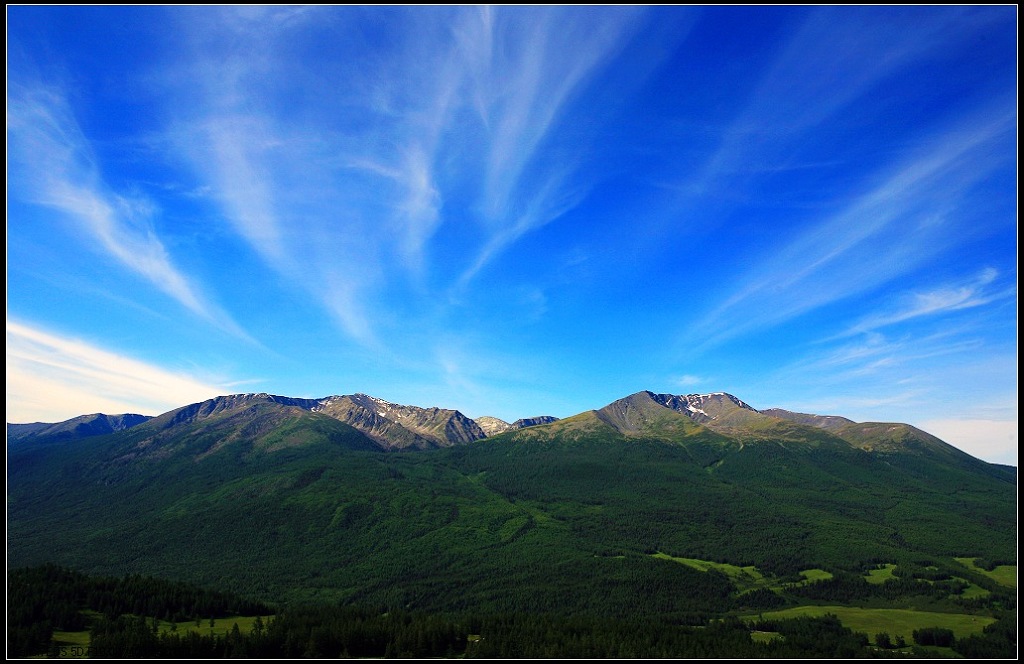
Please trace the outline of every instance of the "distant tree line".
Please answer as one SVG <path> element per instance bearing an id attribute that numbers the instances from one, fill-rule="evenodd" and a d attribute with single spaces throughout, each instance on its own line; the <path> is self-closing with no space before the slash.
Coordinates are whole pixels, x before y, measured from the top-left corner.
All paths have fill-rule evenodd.
<path id="1" fill-rule="evenodd" d="M 931 597 L 937 601 L 959 596 L 969 586 L 965 582 L 950 578 L 948 574 L 937 572 L 933 576 L 942 580 L 930 581 L 921 578 L 903 577 L 893 577 L 880 584 L 868 582 L 863 576 L 854 573 L 837 571 L 831 579 L 818 581 L 805 585 L 788 588 L 785 592 L 797 598 L 834 603 L 850 603 L 870 598 L 879 598 L 894 601 L 909 597 Z M 980 606 L 988 606 L 994 603 L 992 599 L 987 598 L 974 603 Z M 1002 593 L 997 599 L 1003 599 Z"/>
<path id="2" fill-rule="evenodd" d="M 838 658 L 870 656 L 867 637 L 842 626 L 834 616 L 780 620 L 758 625 L 776 631 L 783 637 L 763 644 L 752 640 L 749 627 L 737 618 L 712 621 L 703 627 L 682 626 L 657 620 L 617 620 L 588 616 L 562 616 L 549 614 L 453 615 L 395 612 L 383 614 L 363 608 L 311 606 L 286 610 L 264 623 L 258 621 L 247 635 L 236 626 L 226 635 L 204 634 L 197 630 L 184 633 L 158 632 L 143 618 L 104 619 L 93 628 L 91 654 L 98 657 L 216 658 L 223 657 L 274 658 L 394 657 L 401 658 L 459 657 L 474 658 L 752 658 L 771 657 Z"/>
<path id="3" fill-rule="evenodd" d="M 8 655 L 16 657 L 47 652 L 54 630 L 79 631 L 87 627 L 82 610 L 96 611 L 112 620 L 124 614 L 150 616 L 171 621 L 238 615 L 252 615 L 273 613 L 265 604 L 248 600 L 233 594 L 207 590 L 190 584 L 134 575 L 121 578 L 93 577 L 55 565 L 11 570 L 8 574 L 7 590 Z"/>

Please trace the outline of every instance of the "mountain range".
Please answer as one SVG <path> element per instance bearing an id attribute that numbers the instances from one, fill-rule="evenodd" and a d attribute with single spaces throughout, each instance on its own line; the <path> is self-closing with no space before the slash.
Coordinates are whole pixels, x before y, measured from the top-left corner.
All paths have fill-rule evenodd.
<path id="1" fill-rule="evenodd" d="M 7 435 L 8 441 L 27 439 L 42 440 L 66 440 L 106 434 L 125 430 L 152 418 L 148 416 L 133 414 L 108 415 L 100 413 L 99 414 L 83 415 L 58 423 L 7 424 Z"/>
<path id="2" fill-rule="evenodd" d="M 845 418 L 756 409 L 728 393 L 673 395 L 643 391 L 568 418 L 534 417 L 508 423 L 488 416 L 473 420 L 456 410 L 399 405 L 363 394 L 308 399 L 256 394 L 222 396 L 153 417 L 90 415 L 55 424 L 8 424 L 8 567 L 54 562 L 97 574 L 145 573 L 240 592 L 268 601 L 346 601 L 398 609 L 592 612 L 621 617 L 650 612 L 665 615 L 729 610 L 744 596 L 732 580 L 671 559 L 756 567 L 761 574 L 786 578 L 811 568 L 856 575 L 883 563 L 967 577 L 955 558 L 1016 561 L 1016 468 L 983 462 L 908 424 L 856 423 Z"/>
<path id="3" fill-rule="evenodd" d="M 472 420 L 457 410 L 396 404 L 361 393 L 312 399 L 277 396 L 264 393 L 227 395 L 185 406 L 156 417 L 134 414 L 107 415 L 103 414 L 82 415 L 60 423 L 7 424 L 8 444 L 69 440 L 109 434 L 145 424 L 152 433 L 146 445 L 179 435 L 182 428 L 194 430 L 212 427 L 226 433 L 221 443 L 240 436 L 276 436 L 284 422 L 290 427 L 331 427 L 325 417 L 352 427 L 368 439 L 361 447 L 386 451 L 431 449 L 463 444 L 517 430 L 556 423 L 560 419 L 549 415 L 523 418 L 511 423 L 487 415 Z M 912 425 L 896 423 L 858 423 L 843 417 L 798 413 L 776 408 L 758 411 L 735 396 L 722 392 L 703 394 L 673 395 L 641 391 L 594 410 L 571 417 L 549 432 L 603 424 L 624 435 L 693 431 L 693 423 L 737 440 L 765 438 L 831 440 L 833 444 L 845 444 L 866 450 L 921 449 L 967 463 L 974 458 Z M 827 431 L 831 437 L 822 438 L 820 430 L 808 437 L 808 428 Z"/>

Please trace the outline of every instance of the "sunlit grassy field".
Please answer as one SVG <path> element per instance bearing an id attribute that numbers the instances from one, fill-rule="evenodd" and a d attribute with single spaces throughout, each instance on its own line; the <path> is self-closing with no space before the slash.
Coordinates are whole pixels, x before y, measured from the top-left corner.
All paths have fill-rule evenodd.
<path id="1" fill-rule="evenodd" d="M 972 570 L 985 575 L 1002 585 L 1012 588 L 1017 588 L 1017 565 L 1001 565 L 990 571 L 979 567 L 974 564 L 976 558 L 956 558 L 957 561 Z"/>
<path id="2" fill-rule="evenodd" d="M 876 634 L 884 632 L 892 637 L 903 636 L 907 643 L 912 643 L 913 630 L 930 627 L 938 627 L 952 630 L 957 638 L 979 633 L 989 624 L 995 622 L 994 618 L 973 615 L 917 611 L 905 609 L 870 609 L 840 606 L 801 606 L 782 610 L 761 613 L 764 618 L 775 618 L 782 619 L 804 616 L 815 617 L 830 614 L 836 615 L 844 625 L 858 632 L 865 633 L 873 641 Z"/>

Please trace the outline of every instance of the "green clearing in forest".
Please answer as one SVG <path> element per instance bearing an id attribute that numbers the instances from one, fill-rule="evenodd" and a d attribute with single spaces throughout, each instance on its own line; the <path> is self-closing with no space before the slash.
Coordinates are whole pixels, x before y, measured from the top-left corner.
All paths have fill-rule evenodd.
<path id="1" fill-rule="evenodd" d="M 855 631 L 865 633 L 873 641 L 876 634 L 884 632 L 894 639 L 902 635 L 908 644 L 913 642 L 913 631 L 921 628 L 936 627 L 950 629 L 957 638 L 981 633 L 984 627 L 994 622 L 994 618 L 985 616 L 917 611 L 906 609 L 871 609 L 841 606 L 800 606 L 787 609 L 761 613 L 764 618 L 786 619 L 800 617 L 816 617 L 832 614 L 836 615 L 843 625 Z"/>
<path id="2" fill-rule="evenodd" d="M 52 638 L 58 645 L 70 645 L 87 646 L 90 641 L 90 630 L 76 631 L 62 631 L 54 630 Z"/>
<path id="3" fill-rule="evenodd" d="M 955 558 L 955 560 L 971 570 L 985 575 L 1002 585 L 1012 588 L 1017 588 L 1017 565 L 1002 565 L 998 566 L 992 571 L 986 570 L 975 565 L 976 558 Z"/>
<path id="4" fill-rule="evenodd" d="M 61 659 L 72 658 L 79 659 L 89 657 L 90 630 L 86 630 L 73 632 L 54 630 L 52 637 L 52 642 L 56 647 L 54 654 Z"/>
<path id="5" fill-rule="evenodd" d="M 754 566 L 739 567 L 735 565 L 697 559 L 676 557 L 659 552 L 651 555 L 656 558 L 680 563 L 703 572 L 715 570 L 727 576 L 740 591 L 772 587 L 772 583 Z"/>
<path id="6" fill-rule="evenodd" d="M 869 570 L 865 577 L 868 582 L 874 584 L 881 584 L 890 579 L 894 578 L 894 570 L 896 569 L 896 565 L 892 563 L 887 563 L 878 568 Z"/>
<path id="7" fill-rule="evenodd" d="M 811 569 L 801 571 L 800 574 L 804 577 L 804 581 L 795 585 L 804 585 L 820 581 L 828 580 L 833 578 L 833 574 L 821 569 L 813 568 Z"/>
<path id="8" fill-rule="evenodd" d="M 223 618 L 215 618 L 211 633 L 218 635 L 224 635 L 230 633 L 234 625 L 237 624 L 242 634 L 249 634 L 256 620 L 257 616 L 235 616 Z M 176 623 L 178 632 L 183 634 L 192 631 L 208 636 L 211 632 L 210 620 L 208 618 L 201 620 L 198 627 L 195 620 Z M 172 623 L 160 621 L 160 632 L 168 632 Z M 264 626 L 268 625 L 271 615 L 261 617 Z"/>
<path id="9" fill-rule="evenodd" d="M 87 648 L 90 642 L 90 629 L 79 631 L 68 631 L 54 630 L 51 640 L 58 648 L 58 655 L 62 658 L 84 658 L 88 656 Z M 88 623 L 100 616 L 99 612 L 91 610 L 85 610 L 80 613 L 86 616 Z"/>
<path id="10" fill-rule="evenodd" d="M 256 616 L 235 616 L 215 619 L 212 629 L 209 619 L 202 619 L 198 628 L 195 620 L 178 622 L 174 631 L 170 626 L 175 624 L 167 621 L 159 621 L 159 631 L 165 633 L 176 631 L 183 634 L 191 631 L 206 635 L 212 633 L 218 635 L 227 635 L 236 623 L 243 634 L 249 634 L 256 619 Z M 67 646 L 69 653 L 71 647 L 77 646 L 87 648 L 90 643 L 90 630 L 72 632 L 64 631 L 53 631 L 53 641 L 59 646 Z M 272 616 L 262 616 L 262 620 L 265 626 Z M 87 656 L 83 652 L 82 657 Z"/>
<path id="11" fill-rule="evenodd" d="M 959 581 L 967 584 L 967 588 L 958 596 L 965 599 L 972 599 L 986 597 L 992 593 L 990 591 L 975 584 L 961 577 L 952 577 L 954 581 Z"/>
<path id="12" fill-rule="evenodd" d="M 742 567 L 730 564 L 697 559 L 676 557 L 660 552 L 651 555 L 656 558 L 680 563 L 704 572 L 715 570 L 727 576 L 733 583 L 739 592 L 763 588 L 773 590 L 780 590 L 787 587 L 803 586 L 814 582 L 831 579 L 833 575 L 828 571 L 816 568 L 804 570 L 799 573 L 804 580 L 793 583 L 783 582 L 774 577 L 766 576 L 754 566 L 746 566 Z"/>

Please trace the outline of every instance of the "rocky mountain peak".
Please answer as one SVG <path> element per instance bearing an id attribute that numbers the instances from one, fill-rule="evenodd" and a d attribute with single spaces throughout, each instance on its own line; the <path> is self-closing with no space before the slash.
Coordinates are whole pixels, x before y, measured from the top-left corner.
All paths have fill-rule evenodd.
<path id="1" fill-rule="evenodd" d="M 543 415 L 545 416 L 539 416 L 527 418 L 522 418 L 517 420 L 511 424 L 511 429 L 520 429 L 548 424 L 559 421 L 558 417 Z"/>
<path id="2" fill-rule="evenodd" d="M 719 423 L 727 418 L 735 419 L 737 415 L 733 412 L 739 410 L 749 412 L 750 416 L 759 413 L 755 409 L 733 395 L 723 392 L 716 392 L 701 394 L 675 395 L 669 394 L 657 394 L 648 392 L 652 399 L 662 405 L 687 415 L 700 424 Z M 738 417 L 746 419 L 746 415 L 741 413 Z"/>
<path id="3" fill-rule="evenodd" d="M 476 424 L 484 431 L 487 436 L 493 436 L 512 429 L 513 428 L 511 424 L 499 418 L 490 416 L 482 416 L 475 419 Z"/>

